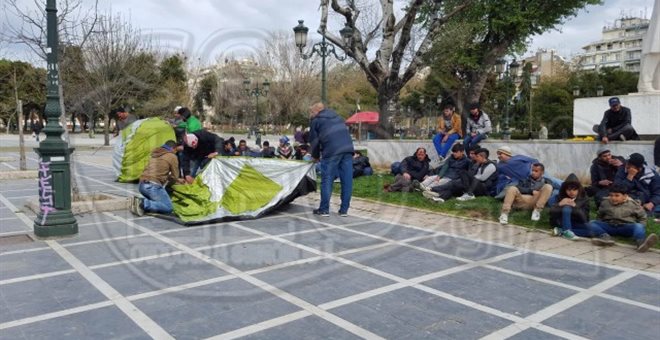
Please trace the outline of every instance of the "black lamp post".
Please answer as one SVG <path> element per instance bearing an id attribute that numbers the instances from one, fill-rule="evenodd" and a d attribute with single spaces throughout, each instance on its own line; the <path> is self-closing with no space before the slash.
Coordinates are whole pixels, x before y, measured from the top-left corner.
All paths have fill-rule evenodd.
<path id="1" fill-rule="evenodd" d="M 512 62 L 507 65 L 504 59 L 500 60 L 496 65 L 496 71 L 501 74 L 504 70 L 504 78 L 506 81 L 506 92 L 505 111 L 505 115 L 503 135 L 503 140 L 509 140 L 511 135 L 510 128 L 510 104 L 511 96 L 509 83 L 513 83 L 515 91 L 515 80 L 517 76 L 520 65 L 514 57 Z"/>
<path id="2" fill-rule="evenodd" d="M 59 91 L 58 41 L 57 9 L 55 0 L 47 0 L 46 9 L 47 21 L 47 100 L 45 109 L 46 125 L 43 131 L 47 136 L 34 150 L 40 157 L 38 174 L 39 178 L 39 192 L 40 210 L 34 222 L 34 234 L 40 237 L 44 237 L 70 235 L 78 233 L 78 226 L 76 220 L 71 211 L 70 155 L 74 151 L 61 137 L 64 132 L 63 127 L 58 123 L 61 115 Z"/>
<path id="3" fill-rule="evenodd" d="M 260 123 L 259 114 L 259 106 L 258 102 L 260 96 L 267 96 L 269 89 L 270 84 L 267 79 L 262 83 L 260 88 L 258 82 L 253 89 L 251 86 L 251 82 L 249 79 L 245 79 L 243 83 L 245 92 L 248 97 L 255 96 L 255 123 L 256 127 L 255 136 L 255 141 L 258 146 L 261 146 L 261 139 L 259 127 Z"/>
<path id="4" fill-rule="evenodd" d="M 322 58 L 321 83 L 321 99 L 323 103 L 327 104 L 327 90 L 326 67 L 326 57 L 333 55 L 340 61 L 344 61 L 346 59 L 346 55 L 339 56 L 335 51 L 335 46 L 327 42 L 325 36 L 322 36 L 322 41 L 313 45 L 311 50 L 308 55 L 303 52 L 303 48 L 307 45 L 307 36 L 309 29 L 303 24 L 304 20 L 298 20 L 298 25 L 293 28 L 296 46 L 299 48 L 300 56 L 304 59 L 309 59 L 316 53 Z M 345 27 L 340 30 L 340 34 L 346 47 L 350 45 L 353 34 L 353 30 L 345 24 Z"/>

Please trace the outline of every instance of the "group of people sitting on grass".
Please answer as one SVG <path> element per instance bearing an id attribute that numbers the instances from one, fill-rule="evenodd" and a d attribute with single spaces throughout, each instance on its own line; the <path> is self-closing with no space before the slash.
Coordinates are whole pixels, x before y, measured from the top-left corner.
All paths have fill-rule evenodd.
<path id="1" fill-rule="evenodd" d="M 646 251 L 657 242 L 658 237 L 654 234 L 646 235 L 644 226 L 648 216 L 660 217 L 660 177 L 653 166 L 647 165 L 642 154 L 634 153 L 626 159 L 612 155 L 609 149 L 601 148 L 591 167 L 592 185 L 585 189 L 575 174 L 570 174 L 563 182 L 545 174 L 545 166 L 536 159 L 523 155 L 513 155 L 508 145 L 497 148 L 497 163 L 489 159 L 490 151 L 475 144 L 466 152 L 464 144 L 457 143 L 451 146 L 451 155 L 442 161 L 440 166 L 432 169 L 430 159 L 423 147 L 417 148 L 414 154 L 392 165 L 392 172 L 395 176 L 393 183 L 385 185 L 384 192 L 404 192 L 421 191 L 424 197 L 440 204 L 452 198 L 462 201 L 472 200 L 477 196 L 490 196 L 503 200 L 499 222 L 508 225 L 511 209 L 531 210 L 531 221 L 540 221 L 542 210 L 550 206 L 550 221 L 555 235 L 573 240 L 577 237 L 591 237 L 593 243 L 599 245 L 614 245 L 611 236 L 624 236 L 634 238 L 640 252 Z M 597 219 L 590 222 L 588 196 L 593 196 L 598 210 Z"/>

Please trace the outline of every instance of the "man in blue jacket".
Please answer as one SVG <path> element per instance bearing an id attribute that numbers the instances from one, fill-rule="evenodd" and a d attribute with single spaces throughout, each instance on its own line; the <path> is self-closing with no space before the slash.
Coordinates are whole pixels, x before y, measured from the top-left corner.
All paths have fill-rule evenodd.
<path id="1" fill-rule="evenodd" d="M 339 177 L 341 185 L 341 203 L 339 211 L 340 216 L 347 216 L 352 193 L 353 164 L 352 157 L 354 150 L 352 140 L 344 120 L 335 111 L 325 108 L 324 103 L 316 103 L 310 107 L 310 142 L 312 159 L 317 162 L 320 158 L 321 174 L 321 199 L 319 208 L 314 210 L 314 214 L 326 217 L 329 216 L 329 205 L 334 178 Z"/>

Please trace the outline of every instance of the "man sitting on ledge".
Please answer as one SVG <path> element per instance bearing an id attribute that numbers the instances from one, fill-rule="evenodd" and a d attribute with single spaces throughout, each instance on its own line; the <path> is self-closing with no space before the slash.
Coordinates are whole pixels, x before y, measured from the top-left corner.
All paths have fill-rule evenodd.
<path id="1" fill-rule="evenodd" d="M 602 120 L 600 124 L 594 126 L 594 131 L 598 133 L 598 137 L 603 144 L 607 144 L 610 140 L 619 140 L 623 141 L 630 140 L 638 140 L 639 137 L 631 124 L 631 111 L 629 108 L 622 106 L 618 97 L 611 97 L 609 100 L 610 109 L 604 112 Z"/>

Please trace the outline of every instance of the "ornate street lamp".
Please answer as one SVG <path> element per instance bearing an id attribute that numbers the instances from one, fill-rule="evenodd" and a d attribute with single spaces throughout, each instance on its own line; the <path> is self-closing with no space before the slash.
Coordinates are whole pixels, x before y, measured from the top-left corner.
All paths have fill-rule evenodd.
<path id="1" fill-rule="evenodd" d="M 577 98 L 578 97 L 580 96 L 580 90 L 579 85 L 578 87 L 577 85 L 573 87 L 572 90 L 573 97 Z"/>
<path id="2" fill-rule="evenodd" d="M 302 51 L 307 44 L 307 36 L 309 29 L 303 24 L 304 20 L 298 20 L 298 25 L 293 28 L 295 41 L 300 53 L 301 58 L 306 59 L 304 60 L 311 58 L 316 53 L 322 58 L 321 83 L 321 98 L 323 103 L 327 104 L 327 90 L 326 67 L 326 57 L 333 55 L 340 61 L 344 61 L 346 59 L 346 55 L 339 56 L 335 51 L 335 46 L 327 42 L 325 36 L 322 36 L 322 41 L 313 45 L 311 50 L 307 55 Z M 353 30 L 346 24 L 344 28 L 339 31 L 345 46 L 350 46 L 353 34 Z"/>
<path id="3" fill-rule="evenodd" d="M 251 82 L 249 79 L 245 79 L 243 83 L 245 92 L 248 97 L 255 97 L 255 124 L 256 128 L 255 135 L 255 141 L 257 145 L 261 147 L 261 138 L 259 126 L 260 125 L 259 110 L 259 106 L 258 102 L 260 96 L 267 96 L 269 89 L 270 84 L 267 79 L 262 83 L 260 88 L 258 82 L 253 89 L 251 86 Z"/>
<path id="4" fill-rule="evenodd" d="M 46 8 L 47 18 L 47 100 L 45 109 L 46 125 L 43 131 L 47 137 L 39 143 L 39 147 L 34 149 L 40 158 L 38 174 L 39 178 L 39 192 L 40 210 L 34 222 L 34 234 L 40 237 L 71 235 L 78 233 L 78 227 L 77 222 L 71 211 L 71 195 L 70 156 L 73 150 L 61 137 L 64 132 L 63 127 L 58 123 L 61 115 L 59 89 L 58 44 L 57 9 L 55 0 L 47 0 Z"/>

